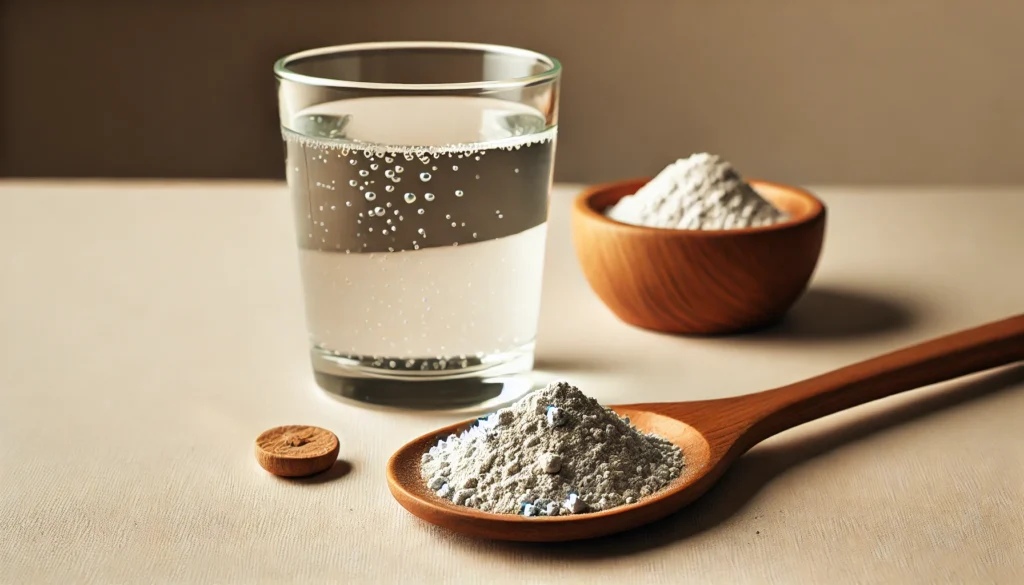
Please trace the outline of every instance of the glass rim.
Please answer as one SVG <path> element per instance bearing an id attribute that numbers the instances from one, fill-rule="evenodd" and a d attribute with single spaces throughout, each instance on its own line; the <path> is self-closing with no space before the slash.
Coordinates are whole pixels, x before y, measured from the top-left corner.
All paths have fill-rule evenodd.
<path id="1" fill-rule="evenodd" d="M 494 44 L 444 41 L 386 41 L 337 45 L 311 49 L 290 54 L 278 59 L 274 65 L 274 74 L 280 79 L 314 86 L 349 89 L 423 91 L 472 90 L 490 90 L 520 88 L 556 79 L 561 71 L 561 64 L 557 59 L 532 50 Z M 301 74 L 289 69 L 290 65 L 299 60 L 314 57 L 381 49 L 385 50 L 408 49 L 454 49 L 532 58 L 548 66 L 547 70 L 530 76 L 488 81 L 424 84 L 368 82 L 336 79 Z"/>

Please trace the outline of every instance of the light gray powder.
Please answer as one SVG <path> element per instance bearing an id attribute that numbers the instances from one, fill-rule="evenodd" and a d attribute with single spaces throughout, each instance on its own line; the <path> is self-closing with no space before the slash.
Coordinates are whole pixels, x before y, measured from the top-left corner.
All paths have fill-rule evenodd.
<path id="1" fill-rule="evenodd" d="M 633 195 L 626 196 L 605 212 L 608 217 L 620 222 L 651 227 L 698 230 L 730 229 L 772 225 L 788 218 L 787 214 L 775 208 L 742 179 L 733 166 L 716 155 L 699 153 L 671 164 Z"/>
<path id="2" fill-rule="evenodd" d="M 422 456 L 421 473 L 429 488 L 454 503 L 497 513 L 536 516 L 597 511 L 632 503 L 661 489 L 679 475 L 684 462 L 681 450 L 666 439 L 642 432 L 568 383 L 558 381 L 483 419 L 460 436 L 450 435 Z"/>

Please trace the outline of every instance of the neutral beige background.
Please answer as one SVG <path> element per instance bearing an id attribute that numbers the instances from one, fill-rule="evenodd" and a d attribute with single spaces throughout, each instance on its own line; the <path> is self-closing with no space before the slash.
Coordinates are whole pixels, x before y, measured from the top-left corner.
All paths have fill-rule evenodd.
<path id="1" fill-rule="evenodd" d="M 719 151 L 735 161 L 746 174 L 802 183 L 1007 183 L 1024 181 L 1024 34 L 1024 3 L 1017 0 L 773 0 L 641 0 L 389 1 L 319 0 L 127 1 L 5 0 L 0 21 L 0 175 L 77 175 L 278 177 L 281 171 L 270 64 L 279 55 L 313 46 L 370 40 L 431 39 L 483 41 L 527 46 L 560 57 L 566 68 L 557 177 L 562 180 L 594 181 L 653 172 L 674 157 L 696 150 Z"/>

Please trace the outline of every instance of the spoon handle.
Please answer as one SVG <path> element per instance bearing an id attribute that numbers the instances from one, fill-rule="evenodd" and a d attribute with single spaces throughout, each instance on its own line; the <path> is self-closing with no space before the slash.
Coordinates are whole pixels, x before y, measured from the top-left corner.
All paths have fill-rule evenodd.
<path id="1" fill-rule="evenodd" d="M 1016 316 L 945 336 L 848 366 L 828 373 L 783 387 L 746 396 L 738 400 L 752 423 L 739 440 L 742 451 L 775 434 L 806 422 L 884 397 L 1003 365 L 1024 359 L 1024 314 Z"/>

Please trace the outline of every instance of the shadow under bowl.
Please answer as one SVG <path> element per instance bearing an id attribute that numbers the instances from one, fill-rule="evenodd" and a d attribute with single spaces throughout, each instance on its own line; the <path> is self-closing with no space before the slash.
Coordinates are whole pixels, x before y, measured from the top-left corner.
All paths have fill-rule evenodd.
<path id="1" fill-rule="evenodd" d="M 771 226 L 722 230 L 695 230 L 667 229 L 630 225 L 607 218 L 603 212 L 625 196 L 633 194 L 650 179 L 636 179 L 595 186 L 578 195 L 572 211 L 572 233 L 577 256 L 587 281 L 600 299 L 622 322 L 660 332 L 691 334 L 724 334 L 759 328 L 780 320 L 805 290 L 817 264 L 824 238 L 826 211 L 824 204 L 810 193 L 797 187 L 762 181 L 750 181 L 750 185 L 763 197 L 790 215 L 788 220 Z"/>

